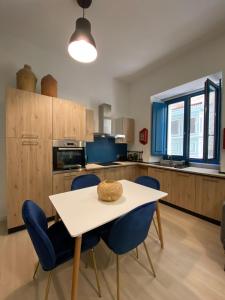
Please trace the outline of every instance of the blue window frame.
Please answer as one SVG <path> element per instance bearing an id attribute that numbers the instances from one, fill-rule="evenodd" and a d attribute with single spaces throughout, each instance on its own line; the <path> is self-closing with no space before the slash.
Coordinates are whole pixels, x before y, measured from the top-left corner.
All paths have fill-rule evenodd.
<path id="1" fill-rule="evenodd" d="M 164 153 L 164 158 L 172 157 L 172 159 L 181 160 L 183 159 L 187 161 L 208 163 L 215 164 L 219 163 L 220 137 L 220 106 L 221 88 L 208 79 L 205 84 L 205 89 L 201 91 L 183 96 L 166 102 L 167 110 L 165 142 L 166 145 Z"/>

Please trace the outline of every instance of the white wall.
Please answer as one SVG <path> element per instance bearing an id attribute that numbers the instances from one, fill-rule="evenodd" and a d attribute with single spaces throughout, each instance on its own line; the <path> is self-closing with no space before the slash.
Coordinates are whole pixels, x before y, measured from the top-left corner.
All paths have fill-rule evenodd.
<path id="1" fill-rule="evenodd" d="M 97 111 L 97 106 L 102 103 L 107 103 L 112 104 L 112 115 L 120 117 L 127 114 L 128 86 L 120 81 L 113 79 L 109 72 L 107 75 L 104 70 L 100 71 L 96 73 L 96 64 L 85 65 L 78 63 L 72 60 L 65 51 L 61 56 L 57 56 L 53 53 L 47 52 L 27 42 L 12 36 L 1 36 L 0 57 L 0 144 L 0 179 L 0 219 L 6 216 L 5 191 L 4 189 L 5 183 L 5 175 L 4 171 L 5 167 L 4 138 L 4 117 L 5 89 L 7 85 L 16 87 L 16 72 L 25 64 L 31 65 L 34 72 L 38 79 L 37 91 L 40 91 L 40 79 L 45 75 L 49 73 L 53 75 L 58 80 L 58 96 L 62 98 L 71 99 L 80 102 Z M 96 114 L 96 131 L 97 129 L 97 112 Z"/>
<path id="2" fill-rule="evenodd" d="M 130 113 L 135 119 L 136 124 L 135 143 L 130 148 L 134 150 L 144 150 L 144 155 L 143 157 L 145 161 L 154 161 L 158 159 L 156 157 L 152 157 L 150 153 L 151 141 L 145 146 L 141 145 L 138 140 L 138 133 L 144 126 L 150 130 L 150 138 L 151 136 L 151 130 L 150 126 L 151 120 L 151 111 L 150 98 L 154 95 L 191 81 L 201 78 L 207 75 L 214 74 L 221 71 L 225 74 L 225 35 L 224 35 L 210 42 L 203 44 L 199 47 L 191 50 L 168 61 L 163 65 L 137 80 L 130 85 L 129 92 L 129 103 Z M 223 93 L 222 104 L 223 109 L 222 112 L 222 128 L 225 127 L 225 93 Z M 221 163 L 225 166 L 225 151 L 221 149 Z"/>

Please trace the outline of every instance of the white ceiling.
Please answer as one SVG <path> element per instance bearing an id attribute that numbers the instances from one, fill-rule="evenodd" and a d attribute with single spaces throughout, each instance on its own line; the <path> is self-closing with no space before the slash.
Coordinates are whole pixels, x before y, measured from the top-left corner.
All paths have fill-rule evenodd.
<path id="1" fill-rule="evenodd" d="M 102 73 L 113 78 L 122 78 L 126 80 L 133 80 L 132 75 L 166 57 L 175 51 L 199 42 L 203 39 L 211 38 L 225 29 L 225 0 L 93 0 L 93 4 L 86 12 L 86 17 L 92 21 L 92 32 L 95 38 L 98 50 L 98 59 L 90 67 L 93 71 Z M 7 35 L 12 35 L 28 41 L 41 48 L 58 55 L 62 58 L 68 55 L 66 49 L 68 40 L 73 32 L 76 18 L 80 17 L 82 12 L 74 0 L 0 0 L 0 34 Z"/>

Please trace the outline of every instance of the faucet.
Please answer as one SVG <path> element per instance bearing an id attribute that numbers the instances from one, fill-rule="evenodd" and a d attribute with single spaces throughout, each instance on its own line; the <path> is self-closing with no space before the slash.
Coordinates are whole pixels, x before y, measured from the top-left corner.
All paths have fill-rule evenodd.
<path id="1" fill-rule="evenodd" d="M 173 166 L 173 162 L 172 155 L 168 155 L 168 158 L 170 162 L 169 165 L 172 166 Z"/>

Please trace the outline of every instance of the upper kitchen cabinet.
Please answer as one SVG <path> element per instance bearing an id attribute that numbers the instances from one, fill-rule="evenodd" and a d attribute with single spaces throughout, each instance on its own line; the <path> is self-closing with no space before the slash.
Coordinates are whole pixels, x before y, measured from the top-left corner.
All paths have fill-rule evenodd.
<path id="1" fill-rule="evenodd" d="M 6 92 L 6 138 L 20 138 L 43 139 L 52 139 L 52 98 L 47 96 L 16 89 L 8 88 Z"/>
<path id="2" fill-rule="evenodd" d="M 115 120 L 115 129 L 116 139 L 116 143 L 127 143 L 127 144 L 135 142 L 134 141 L 134 119 L 128 118 L 119 118 Z"/>
<path id="3" fill-rule="evenodd" d="M 93 142 L 94 140 L 94 111 L 92 110 L 86 109 L 86 138 L 85 140 L 89 142 Z"/>
<path id="4" fill-rule="evenodd" d="M 73 101 L 65 100 L 63 99 L 53 98 L 53 139 L 68 139 L 79 140 L 83 141 L 86 137 L 86 111 L 85 107 Z"/>

